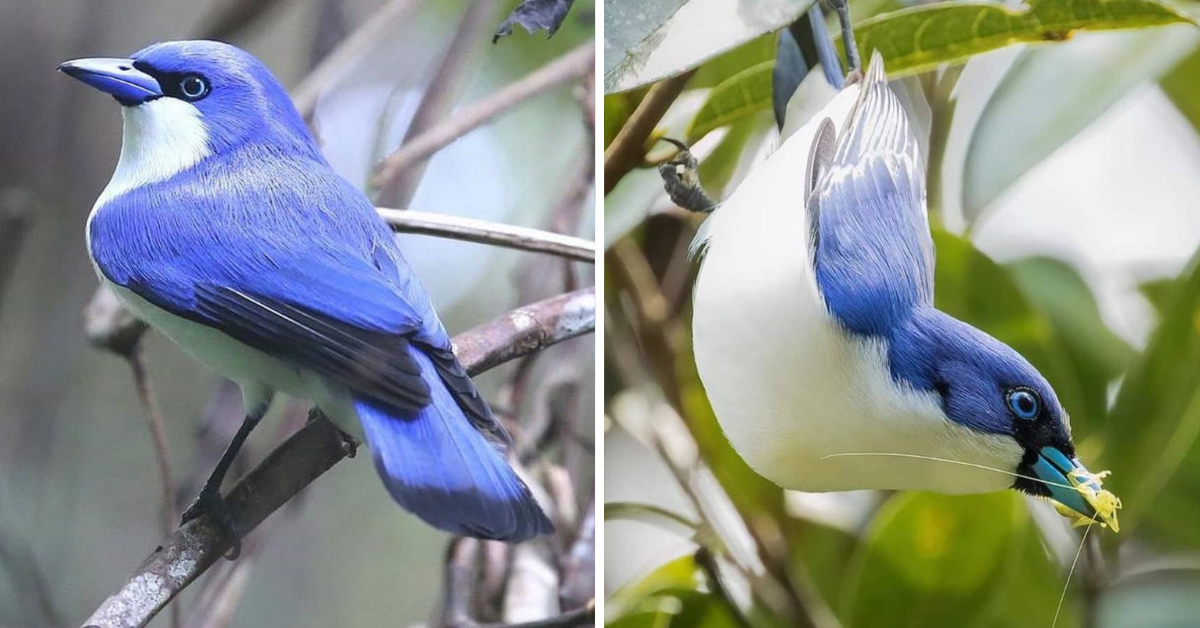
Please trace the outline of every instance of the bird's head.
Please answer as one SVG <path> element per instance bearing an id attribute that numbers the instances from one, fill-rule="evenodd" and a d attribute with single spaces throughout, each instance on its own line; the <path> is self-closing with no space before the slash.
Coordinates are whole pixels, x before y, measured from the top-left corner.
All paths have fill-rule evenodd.
<path id="1" fill-rule="evenodd" d="M 232 45 L 211 41 L 196 40 L 158 43 L 138 51 L 128 58 L 92 58 L 69 61 L 60 65 L 59 70 L 111 96 L 124 107 L 127 122 L 133 117 L 144 132 L 170 134 L 177 140 L 185 137 L 195 144 L 194 150 L 212 154 L 250 143 L 264 144 L 278 150 L 316 153 L 316 146 L 284 89 L 264 64 L 252 55 Z"/>
<path id="2" fill-rule="evenodd" d="M 902 375 L 937 393 L 945 416 L 949 421 L 983 434 L 1010 438 L 1016 441 L 1019 458 L 1009 461 L 1008 471 L 1017 475 L 1012 487 L 1026 493 L 1050 498 L 1086 518 L 1098 516 L 1094 504 L 1076 487 L 1082 479 L 1099 493 L 1100 485 L 1077 458 L 1069 424 L 1069 417 L 1051 386 L 1035 367 L 1012 348 L 979 330 L 929 307 L 917 315 L 896 340 L 891 358 L 893 366 Z M 1107 521 L 1106 513 L 1100 513 L 1100 520 Z"/>

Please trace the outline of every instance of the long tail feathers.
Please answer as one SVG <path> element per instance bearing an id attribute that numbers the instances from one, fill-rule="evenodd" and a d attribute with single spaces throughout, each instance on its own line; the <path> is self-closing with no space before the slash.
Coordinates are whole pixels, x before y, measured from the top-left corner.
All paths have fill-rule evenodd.
<path id="1" fill-rule="evenodd" d="M 413 351 L 430 386 L 432 402 L 414 417 L 397 418 L 370 402 L 358 401 L 355 405 L 379 474 L 390 494 L 402 506 L 433 526 L 452 533 L 488 539 L 516 542 L 553 531 L 553 526 L 536 502 L 528 488 L 508 464 L 500 451 L 471 424 L 439 377 L 431 361 L 418 351 Z"/>

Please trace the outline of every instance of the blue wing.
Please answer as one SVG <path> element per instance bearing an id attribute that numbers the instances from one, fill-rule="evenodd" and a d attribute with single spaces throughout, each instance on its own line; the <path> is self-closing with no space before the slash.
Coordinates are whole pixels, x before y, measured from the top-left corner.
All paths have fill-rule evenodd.
<path id="1" fill-rule="evenodd" d="M 846 127 L 827 162 L 809 166 L 815 170 L 816 184 L 809 201 L 809 215 L 812 223 L 816 277 L 828 309 L 839 322 L 852 332 L 872 336 L 885 336 L 917 306 L 932 304 L 934 256 L 926 211 L 925 171 L 918 145 L 902 105 L 888 86 L 881 57 L 874 55 Z"/>
<path id="2" fill-rule="evenodd" d="M 338 381 L 358 396 L 401 417 L 412 416 L 430 403 L 430 388 L 408 348 L 426 353 L 470 421 L 496 441 L 508 439 L 451 351 L 450 341 L 420 285 L 404 261 L 389 231 L 364 196 L 322 164 L 234 158 L 209 162 L 168 181 L 141 188 L 111 201 L 98 212 L 90 227 L 91 250 L 98 267 L 108 279 L 173 314 L 215 328 L 248 345 Z M 214 190 L 211 181 L 227 183 Z"/>

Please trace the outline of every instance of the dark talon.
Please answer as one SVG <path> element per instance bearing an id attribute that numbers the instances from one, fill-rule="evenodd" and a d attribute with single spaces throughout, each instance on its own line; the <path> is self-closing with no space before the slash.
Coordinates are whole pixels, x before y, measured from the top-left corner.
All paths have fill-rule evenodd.
<path id="1" fill-rule="evenodd" d="M 203 490 L 183 513 L 181 519 L 181 526 L 207 514 L 222 533 L 232 540 L 232 547 L 225 557 L 229 560 L 236 560 L 240 554 L 242 535 L 227 501 L 215 490 Z"/>
<path id="2" fill-rule="evenodd" d="M 658 169 L 669 197 L 679 207 L 694 212 L 709 213 L 717 206 L 708 196 L 700 183 L 698 173 L 698 163 L 686 144 L 677 140 L 664 137 L 662 140 L 672 144 L 680 151 L 668 161 L 659 165 Z"/>

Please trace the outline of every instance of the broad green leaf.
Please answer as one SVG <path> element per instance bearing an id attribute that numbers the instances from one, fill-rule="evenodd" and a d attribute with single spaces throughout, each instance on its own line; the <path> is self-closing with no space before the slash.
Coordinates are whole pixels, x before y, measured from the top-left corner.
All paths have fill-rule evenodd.
<path id="1" fill-rule="evenodd" d="M 605 4 L 605 93 L 621 92 L 675 75 L 696 67 L 708 59 L 791 23 L 808 9 L 813 0 L 758 0 L 754 2 L 735 2 L 728 0 L 690 0 L 685 3 L 669 0 L 611 0 Z M 633 34 L 641 34 L 641 27 L 657 20 L 660 26 L 633 41 Z M 678 7 L 665 21 L 658 21 L 664 5 L 674 5 Z M 653 19 L 639 20 L 639 16 L 652 14 Z"/>
<path id="2" fill-rule="evenodd" d="M 687 141 L 692 144 L 711 131 L 734 122 L 770 107 L 772 100 L 772 72 L 775 61 L 769 61 L 748 68 L 728 78 L 716 86 L 695 116 L 687 133 Z"/>
<path id="3" fill-rule="evenodd" d="M 1142 355 L 1126 376 L 1110 413 L 1104 463 L 1114 473 L 1105 484 L 1125 502 L 1121 516 L 1123 531 L 1132 530 L 1144 513 L 1162 508 L 1157 499 L 1165 488 L 1170 492 L 1188 486 L 1200 489 L 1200 478 L 1192 477 L 1199 471 L 1195 443 L 1200 433 L 1200 256 L 1196 256 L 1171 289 L 1158 326 L 1152 334 Z M 1193 471 L 1174 486 L 1172 480 L 1181 468 Z"/>
<path id="4" fill-rule="evenodd" d="M 1066 593 L 1061 612 L 1054 624 L 1054 614 L 1067 583 L 1063 572 L 1044 547 L 1040 533 L 1034 525 L 1024 525 L 1019 527 L 1014 540 L 1012 554 L 1018 557 L 1016 562 L 1009 565 L 1006 577 L 996 582 L 997 591 L 988 610 L 986 619 L 980 622 L 979 628 L 1016 628 L 1039 627 L 1072 628 L 1080 625 L 1080 604 L 1084 583 L 1082 568 L 1077 570 Z M 1095 526 L 1089 534 L 1097 534 L 1101 529 Z"/>
<path id="5" fill-rule="evenodd" d="M 1196 130 L 1200 133 L 1200 79 L 1200 51 L 1195 51 L 1181 61 L 1162 77 L 1160 84 L 1163 90 L 1177 108 L 1189 121 Z"/>
<path id="6" fill-rule="evenodd" d="M 851 533 L 806 519 L 797 518 L 788 520 L 786 529 L 788 534 L 792 563 L 797 571 L 804 570 L 811 578 L 818 591 L 825 600 L 840 600 L 847 569 L 859 543 L 859 539 Z"/>
<path id="7" fill-rule="evenodd" d="M 1029 258 L 1012 263 L 1007 266 L 1024 295 L 1035 308 L 1047 315 L 1066 352 L 1065 356 L 1079 384 L 1083 406 L 1068 408 L 1073 420 L 1095 426 L 1108 412 L 1108 385 L 1126 370 L 1134 356 L 1134 350 L 1105 324 L 1089 287 L 1075 269 L 1062 261 L 1050 258 Z"/>
<path id="8" fill-rule="evenodd" d="M 844 628 L 905 626 L 968 626 L 984 617 L 1020 546 L 1020 536 L 1028 521 L 1019 497 L 1009 491 L 982 495 L 950 496 L 927 493 L 901 493 L 887 502 L 872 521 L 863 544 L 851 563 L 839 614 Z"/>
<path id="9" fill-rule="evenodd" d="M 990 98 L 973 132 L 964 163 L 962 201 L 964 214 L 968 221 L 976 220 L 986 208 L 1027 172 L 1098 118 L 1138 84 L 1153 80 L 1196 47 L 1200 33 L 1192 26 L 1177 26 L 1146 31 L 1096 34 L 1078 37 L 1064 45 L 1027 49 L 1020 54 Z"/>
<path id="10" fill-rule="evenodd" d="M 604 521 L 619 519 L 638 521 L 652 525 L 676 534 L 682 534 L 689 537 L 697 533 L 701 524 L 686 517 L 656 505 L 624 502 L 607 502 L 604 507 Z"/>
<path id="11" fill-rule="evenodd" d="M 696 590 L 704 581 L 704 577 L 691 554 L 667 562 L 656 568 L 643 578 L 626 584 L 615 591 L 606 604 L 606 611 L 616 616 L 644 607 L 643 601 L 668 591 L 687 590 Z"/>
<path id="12" fill-rule="evenodd" d="M 604 147 L 608 147 L 619 132 L 635 109 L 640 99 L 636 98 L 633 93 L 624 93 L 622 94 L 606 95 L 603 102 L 604 114 Z"/>
<path id="13" fill-rule="evenodd" d="M 712 88 L 734 75 L 748 68 L 762 63 L 774 61 L 776 52 L 775 34 L 771 33 L 757 37 L 733 49 L 709 59 L 697 68 L 696 72 L 688 83 L 687 89 Z"/>
<path id="14" fill-rule="evenodd" d="M 877 16 L 855 25 L 855 34 L 859 49 L 865 60 L 876 49 L 884 56 L 890 75 L 912 74 L 932 69 L 940 64 L 961 61 L 971 56 L 1013 44 L 1066 40 L 1079 30 L 1097 31 L 1146 27 L 1188 22 L 1188 18 L 1165 4 L 1148 0 L 1032 0 L 1026 5 L 1012 10 L 997 2 L 956 1 L 916 6 Z"/>
<path id="15" fill-rule="evenodd" d="M 714 150 L 699 164 L 699 178 L 712 198 L 719 200 L 727 197 L 727 189 L 740 165 L 751 159 L 759 144 L 772 124 L 770 117 L 761 112 L 757 115 L 744 118 L 731 125 L 728 131 Z"/>
<path id="16" fill-rule="evenodd" d="M 944 311 L 975 326 L 1007 344 L 1031 362 L 1052 385 L 1061 403 L 1072 413 L 1086 407 L 1080 385 L 1064 346 L 1055 333 L 1055 327 L 1047 315 L 1032 308 L 1008 270 L 997 264 L 966 240 L 940 229 L 934 229 L 933 236 L 937 254 L 935 273 L 935 305 Z M 1090 429 L 1083 420 L 1074 420 L 1076 433 L 1086 434 Z"/>

